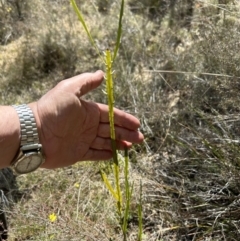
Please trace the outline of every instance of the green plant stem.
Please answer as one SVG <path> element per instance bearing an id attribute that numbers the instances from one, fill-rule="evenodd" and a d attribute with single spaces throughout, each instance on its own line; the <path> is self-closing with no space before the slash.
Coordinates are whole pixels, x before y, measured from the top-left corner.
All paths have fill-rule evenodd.
<path id="1" fill-rule="evenodd" d="M 124 237 L 124 241 L 128 240 L 127 239 L 127 229 L 129 216 L 130 204 L 132 194 L 133 186 L 132 186 L 130 190 L 129 181 L 129 175 L 128 177 L 129 171 L 129 163 L 128 150 L 129 149 L 125 148 L 124 161 L 125 159 L 124 173 L 125 185 L 125 189 L 126 203 L 123 222 L 122 228 Z"/>
<path id="2" fill-rule="evenodd" d="M 114 166 L 114 173 L 115 179 L 116 191 L 118 198 L 117 206 L 119 215 L 121 216 L 122 210 L 122 198 L 120 186 L 119 177 L 119 164 L 116 146 L 115 130 L 114 123 L 114 101 L 113 88 L 112 67 L 112 61 L 111 54 L 110 50 L 106 50 L 106 57 L 105 61 L 106 69 L 106 90 L 108 98 L 109 115 L 110 129 L 110 134 L 112 145 L 113 158 Z"/>
<path id="3" fill-rule="evenodd" d="M 117 37 L 116 44 L 114 51 L 113 58 L 113 63 L 117 55 L 119 48 L 121 40 L 122 30 L 122 21 L 124 10 L 124 0 L 122 0 L 121 5 L 119 20 L 118 27 Z"/>
<path id="4" fill-rule="evenodd" d="M 142 219 L 142 183 L 140 180 L 140 192 L 139 197 L 138 212 L 138 224 L 139 222 L 138 229 L 139 227 L 138 232 L 138 241 L 141 241 L 142 239 L 143 228 Z"/>
<path id="5" fill-rule="evenodd" d="M 101 54 L 100 53 L 100 52 L 94 41 L 86 24 L 82 14 L 75 1 L 76 0 L 70 0 L 71 5 L 72 3 L 73 8 L 76 13 L 76 14 L 84 29 L 87 34 L 88 37 L 92 45 L 95 49 L 101 59 L 104 61 Z"/>

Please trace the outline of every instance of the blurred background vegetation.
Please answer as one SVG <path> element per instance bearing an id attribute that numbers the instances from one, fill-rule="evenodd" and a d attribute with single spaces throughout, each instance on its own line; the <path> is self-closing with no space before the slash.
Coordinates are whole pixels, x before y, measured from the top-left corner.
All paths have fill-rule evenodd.
<path id="1" fill-rule="evenodd" d="M 115 84 L 116 106 L 139 117 L 142 125 L 141 130 L 146 136 L 143 146 L 136 146 L 130 151 L 131 167 L 131 178 L 135 185 L 131 217 L 129 224 L 129 240 L 136 240 L 138 229 L 137 208 L 139 184 L 141 179 L 143 187 L 143 240 L 151 241 L 174 240 L 240 240 L 240 160 L 239 156 L 240 132 L 240 99 L 239 95 L 240 85 L 240 39 L 240 3 L 236 0 L 126 0 L 123 24 L 123 33 L 119 56 L 115 64 Z M 35 101 L 58 82 L 73 75 L 105 68 L 101 62 L 82 29 L 68 1 L 64 0 L 0 0 L 0 97 L 2 105 Z M 17 187 L 8 189 L 8 196 L 12 204 L 7 213 L 10 228 L 9 239 L 14 241 L 31 240 L 122 240 L 121 234 L 114 209 L 114 203 L 101 181 L 97 163 L 79 163 L 72 167 L 52 171 L 40 170 L 30 174 L 17 177 Z M 113 47 L 116 35 L 120 2 L 116 0 L 77 0 L 100 50 Z M 101 88 L 86 96 L 88 100 L 107 102 Z M 58 216 L 56 222 L 51 222 L 48 217 L 52 212 Z"/>

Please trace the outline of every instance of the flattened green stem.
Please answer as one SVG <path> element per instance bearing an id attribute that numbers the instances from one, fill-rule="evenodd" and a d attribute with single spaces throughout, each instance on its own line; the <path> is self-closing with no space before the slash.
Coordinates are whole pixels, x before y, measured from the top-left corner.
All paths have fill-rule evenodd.
<path id="1" fill-rule="evenodd" d="M 113 88 L 112 67 L 112 59 L 110 50 L 106 50 L 105 56 L 106 72 L 106 89 L 108 100 L 109 112 L 110 132 L 111 139 L 112 143 L 112 147 L 114 166 L 114 172 L 115 178 L 116 192 L 119 198 L 118 203 L 117 201 L 118 211 L 120 215 L 122 211 L 122 198 L 119 180 L 119 163 L 117 154 L 116 143 L 115 133 L 114 120 L 114 99 Z"/>
<path id="2" fill-rule="evenodd" d="M 142 241 L 143 228 L 142 217 L 143 219 L 142 215 L 142 211 L 143 213 L 142 208 L 142 183 L 140 180 L 140 194 L 139 198 L 138 211 L 138 219 L 139 223 L 138 228 L 139 228 L 138 233 L 138 241 Z"/>
<path id="3" fill-rule="evenodd" d="M 129 216 L 130 204 L 132 194 L 133 186 L 133 184 L 130 189 L 129 182 L 129 175 L 128 177 L 129 171 L 129 163 L 128 150 L 129 149 L 125 148 L 125 153 L 124 157 L 125 161 L 124 171 L 125 187 L 126 204 L 124 214 L 122 229 L 123 230 L 124 240 L 125 241 L 127 240 L 127 228 Z"/>
<path id="4" fill-rule="evenodd" d="M 114 62 L 118 52 L 121 40 L 122 30 L 122 21 L 124 10 L 124 0 L 122 0 L 121 5 L 119 20 L 118 27 L 117 37 L 115 49 L 114 48 L 113 62 Z"/>
<path id="5" fill-rule="evenodd" d="M 102 171 L 104 170 L 100 170 L 100 173 L 103 180 L 106 186 L 110 192 L 117 202 L 118 202 L 119 198 L 117 194 L 112 187 L 112 186 L 109 181 L 106 174 Z"/>
<path id="6" fill-rule="evenodd" d="M 112 70 L 112 61 L 111 54 L 110 50 L 106 50 L 105 62 L 106 66 L 106 90 L 108 99 L 109 113 L 110 131 L 110 135 L 112 140 L 113 140 L 117 139 L 115 137 L 114 118 L 114 112 L 113 114 L 114 104 L 113 87 Z"/>

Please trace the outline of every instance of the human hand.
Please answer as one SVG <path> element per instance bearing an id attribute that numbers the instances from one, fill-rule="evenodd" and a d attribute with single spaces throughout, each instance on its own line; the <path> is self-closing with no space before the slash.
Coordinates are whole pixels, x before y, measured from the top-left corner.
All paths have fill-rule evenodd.
<path id="1" fill-rule="evenodd" d="M 80 98 L 85 94 L 99 86 L 103 80 L 103 71 L 98 71 L 94 73 L 85 73 L 63 81 L 47 93 L 37 102 L 29 104 L 35 116 L 38 128 L 40 143 L 42 144 L 43 150 L 46 160 L 42 167 L 47 168 L 57 168 L 71 165 L 79 161 L 86 160 L 106 160 L 112 158 L 110 131 L 110 127 L 108 118 L 108 106 L 103 104 L 86 101 Z M 137 118 L 118 109 L 114 109 L 116 140 L 118 150 L 119 149 L 129 148 L 133 143 L 141 143 L 144 137 L 138 130 L 140 123 Z"/>

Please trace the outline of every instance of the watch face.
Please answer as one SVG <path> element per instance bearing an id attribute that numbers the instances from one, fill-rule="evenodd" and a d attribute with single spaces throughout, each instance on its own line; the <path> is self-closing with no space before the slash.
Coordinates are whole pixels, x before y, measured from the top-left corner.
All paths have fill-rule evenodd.
<path id="1" fill-rule="evenodd" d="M 27 153 L 16 163 L 15 168 L 15 169 L 18 174 L 22 174 L 31 172 L 37 169 L 43 162 L 43 155 L 42 157 L 41 153 L 35 153 L 37 152 L 31 153 Z"/>

